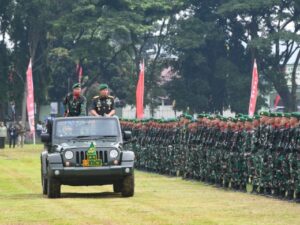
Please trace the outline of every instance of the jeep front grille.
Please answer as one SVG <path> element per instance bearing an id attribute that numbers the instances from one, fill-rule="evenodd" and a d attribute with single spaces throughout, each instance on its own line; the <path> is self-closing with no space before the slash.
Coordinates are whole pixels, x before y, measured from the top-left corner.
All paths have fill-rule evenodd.
<path id="1" fill-rule="evenodd" d="M 82 160 L 88 159 L 87 158 L 87 150 L 83 151 L 77 151 L 76 154 L 76 164 L 78 165 L 82 165 Z M 107 151 L 99 150 L 96 151 L 97 157 L 97 158 L 102 160 L 103 165 L 106 165 L 108 162 L 108 155 Z"/>

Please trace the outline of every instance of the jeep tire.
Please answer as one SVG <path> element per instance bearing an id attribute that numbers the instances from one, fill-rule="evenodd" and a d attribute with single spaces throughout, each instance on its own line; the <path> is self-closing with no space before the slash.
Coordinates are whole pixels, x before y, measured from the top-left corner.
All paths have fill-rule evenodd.
<path id="1" fill-rule="evenodd" d="M 118 181 L 118 182 L 113 183 L 113 189 L 114 193 L 120 193 L 122 190 L 122 181 Z"/>
<path id="2" fill-rule="evenodd" d="M 61 193 L 61 185 L 58 180 L 54 179 L 55 178 L 48 177 L 47 182 L 47 194 L 48 198 L 59 198 Z"/>
<path id="3" fill-rule="evenodd" d="M 42 189 L 43 195 L 47 195 L 48 187 L 47 182 L 48 184 L 48 180 L 42 175 Z"/>
<path id="4" fill-rule="evenodd" d="M 134 174 L 132 174 L 127 176 L 123 179 L 122 186 L 122 190 L 121 192 L 123 197 L 132 197 L 134 194 Z"/>

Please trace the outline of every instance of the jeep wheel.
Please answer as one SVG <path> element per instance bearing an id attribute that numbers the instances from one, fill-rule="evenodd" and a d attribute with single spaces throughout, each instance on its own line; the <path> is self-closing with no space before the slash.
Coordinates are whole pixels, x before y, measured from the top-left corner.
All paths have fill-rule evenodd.
<path id="1" fill-rule="evenodd" d="M 134 174 L 126 176 L 123 180 L 122 189 L 122 196 L 125 197 L 130 197 L 134 195 Z"/>
<path id="2" fill-rule="evenodd" d="M 113 189 L 114 193 L 120 193 L 122 190 L 122 182 L 115 182 L 113 185 Z"/>
<path id="3" fill-rule="evenodd" d="M 61 193 L 61 187 L 60 182 L 53 178 L 48 178 L 47 183 L 47 194 L 48 198 L 59 198 Z"/>

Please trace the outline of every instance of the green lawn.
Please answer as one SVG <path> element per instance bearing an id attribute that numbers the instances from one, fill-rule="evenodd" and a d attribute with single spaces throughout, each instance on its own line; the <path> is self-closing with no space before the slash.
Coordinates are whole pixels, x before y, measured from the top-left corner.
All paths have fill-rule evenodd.
<path id="1" fill-rule="evenodd" d="M 184 225 L 195 224 L 235 224 L 239 225 L 254 224 L 266 224 L 271 225 L 282 224 L 287 225 L 300 224 L 300 204 L 286 202 L 259 196 L 222 190 L 211 187 L 199 182 L 185 181 L 181 179 L 140 172 L 136 172 L 136 189 L 135 196 L 131 198 L 123 198 L 118 194 L 112 193 L 112 186 L 73 187 L 62 186 L 62 199 L 48 199 L 41 194 L 39 154 L 43 145 L 26 145 L 23 149 L 17 148 L 13 150 L 8 148 L 0 150 L 0 224 L 100 224 L 109 225 L 118 224 L 122 225 L 129 224 L 139 225 L 144 224 L 168 224 L 173 225 L 180 224 Z"/>

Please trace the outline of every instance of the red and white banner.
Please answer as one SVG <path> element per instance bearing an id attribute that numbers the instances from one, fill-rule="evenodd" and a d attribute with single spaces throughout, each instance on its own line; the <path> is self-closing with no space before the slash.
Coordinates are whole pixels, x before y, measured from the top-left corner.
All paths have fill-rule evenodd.
<path id="1" fill-rule="evenodd" d="M 144 115 L 144 80 L 144 61 L 143 61 L 140 66 L 140 69 L 139 78 L 136 90 L 136 116 L 138 119 L 142 119 Z"/>
<path id="2" fill-rule="evenodd" d="M 82 79 L 83 71 L 82 66 L 79 64 L 77 64 L 76 67 L 76 71 L 78 75 L 78 82 L 81 83 Z"/>
<path id="3" fill-rule="evenodd" d="M 277 94 L 277 95 L 274 101 L 274 107 L 275 109 L 278 105 L 281 99 L 280 95 Z"/>
<path id="4" fill-rule="evenodd" d="M 257 68 L 256 59 L 254 61 L 252 76 L 252 80 L 251 93 L 249 107 L 249 116 L 253 116 L 255 111 L 257 98 L 258 94 L 258 81 L 259 83 L 258 76 L 258 72 Z"/>
<path id="5" fill-rule="evenodd" d="M 32 69 L 32 65 L 31 58 L 30 60 L 26 74 L 27 88 L 27 107 L 28 119 L 30 128 L 30 132 L 33 133 L 35 132 L 35 128 L 34 111 L 34 93 L 33 84 Z"/>

